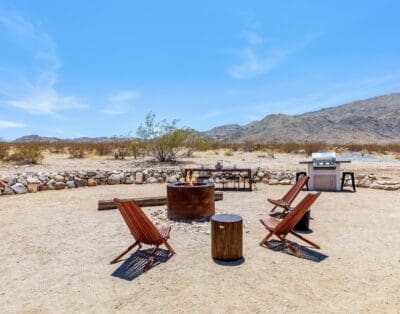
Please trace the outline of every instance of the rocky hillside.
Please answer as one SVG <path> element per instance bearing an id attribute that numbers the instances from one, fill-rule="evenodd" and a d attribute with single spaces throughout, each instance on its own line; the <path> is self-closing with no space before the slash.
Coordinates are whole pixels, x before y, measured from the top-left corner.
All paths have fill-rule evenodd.
<path id="1" fill-rule="evenodd" d="M 54 137 L 47 137 L 36 135 L 25 135 L 27 136 L 20 137 L 14 140 L 15 143 L 41 142 L 71 142 L 82 143 L 87 142 L 96 143 L 109 142 L 118 140 L 123 138 L 109 137 L 93 137 L 95 138 L 87 137 L 82 137 L 70 139 L 62 139 Z M 126 138 L 129 139 L 134 139 L 132 138 Z"/>
<path id="2" fill-rule="evenodd" d="M 293 116 L 282 114 L 269 115 L 262 119 L 243 126 L 235 125 L 219 126 L 202 134 L 208 138 L 221 141 L 226 140 L 234 142 L 242 142 L 246 141 L 265 142 L 321 141 L 331 143 L 400 143 L 400 93 L 396 93 L 354 102 L 335 107 L 323 109 L 318 111 Z"/>

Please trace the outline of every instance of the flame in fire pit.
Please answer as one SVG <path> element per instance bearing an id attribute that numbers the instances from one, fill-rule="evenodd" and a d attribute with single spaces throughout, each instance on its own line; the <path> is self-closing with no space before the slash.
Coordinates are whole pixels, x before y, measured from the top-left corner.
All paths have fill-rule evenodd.
<path id="1" fill-rule="evenodd" d="M 196 179 L 194 175 L 190 172 L 187 175 L 186 180 L 186 184 L 187 182 L 190 186 L 194 186 L 196 182 Z"/>

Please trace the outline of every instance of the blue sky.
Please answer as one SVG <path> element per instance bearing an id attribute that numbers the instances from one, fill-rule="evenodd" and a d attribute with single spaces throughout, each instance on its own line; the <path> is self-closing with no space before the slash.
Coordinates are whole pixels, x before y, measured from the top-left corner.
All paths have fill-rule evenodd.
<path id="1" fill-rule="evenodd" d="M 182 126 L 205 130 L 226 123 L 244 124 L 272 113 L 297 114 L 358 99 L 400 91 L 400 21 L 398 17 L 400 2 L 396 1 L 153 1 L 4 1 L 0 2 L 0 137 L 9 140 L 28 134 L 62 137 L 125 135 L 135 131 L 147 112 L 152 111 L 160 119 L 179 119 Z"/>

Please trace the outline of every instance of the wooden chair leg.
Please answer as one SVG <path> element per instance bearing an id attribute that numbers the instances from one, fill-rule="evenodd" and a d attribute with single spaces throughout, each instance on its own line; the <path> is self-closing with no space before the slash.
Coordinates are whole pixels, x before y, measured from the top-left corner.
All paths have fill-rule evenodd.
<path id="1" fill-rule="evenodd" d="M 171 254 L 172 255 L 176 254 L 176 253 L 166 240 L 164 240 L 163 243 L 167 248 L 168 250 Z"/>
<path id="2" fill-rule="evenodd" d="M 307 239 L 293 231 L 290 231 L 291 234 L 297 237 L 307 243 L 318 249 L 320 249 L 320 246 Z"/>
<path id="3" fill-rule="evenodd" d="M 110 264 L 113 264 L 119 262 L 119 259 L 127 253 L 137 245 L 139 245 L 139 249 L 141 246 L 141 245 L 139 241 L 136 241 L 135 243 L 130 246 L 122 253 L 111 261 Z"/>
<path id="4" fill-rule="evenodd" d="M 296 249 L 283 237 L 277 235 L 278 237 L 286 247 L 288 247 L 291 252 L 297 257 L 300 258 L 300 255 Z"/>
<path id="5" fill-rule="evenodd" d="M 159 246 L 156 246 L 152 251 L 144 268 L 144 272 L 145 272 L 150 269 L 154 261 L 154 258 Z"/>
<path id="6" fill-rule="evenodd" d="M 272 208 L 270 212 L 274 212 L 275 210 L 278 206 L 277 205 L 273 208 Z"/>
<path id="7" fill-rule="evenodd" d="M 262 246 L 263 246 L 269 239 L 273 234 L 273 233 L 271 230 L 270 233 L 259 243 L 261 247 Z"/>

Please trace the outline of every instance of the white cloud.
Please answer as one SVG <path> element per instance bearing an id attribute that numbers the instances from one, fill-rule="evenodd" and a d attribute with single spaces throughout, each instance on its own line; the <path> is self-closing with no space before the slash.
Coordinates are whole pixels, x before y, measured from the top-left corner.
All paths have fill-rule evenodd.
<path id="1" fill-rule="evenodd" d="M 110 95 L 109 100 L 114 103 L 119 102 L 125 102 L 138 98 L 140 95 L 140 93 L 136 91 L 130 90 L 126 90 L 124 91 L 120 91 L 114 94 Z"/>
<path id="2" fill-rule="evenodd" d="M 22 128 L 26 127 L 26 125 L 22 123 L 12 121 L 0 120 L 0 128 Z"/>
<path id="3" fill-rule="evenodd" d="M 252 31 L 244 31 L 242 32 L 242 36 L 247 42 L 252 45 L 257 45 L 262 44 L 264 40 L 263 37 L 256 33 Z"/>
<path id="4" fill-rule="evenodd" d="M 68 95 L 64 95 L 57 90 L 56 86 L 58 79 L 58 70 L 62 66 L 56 51 L 56 46 L 52 38 L 39 27 L 22 16 L 19 12 L 13 11 L 4 11 L 0 10 L 0 28 L 3 28 L 24 50 L 29 52 L 27 63 L 32 62 L 35 70 L 28 73 L 26 69 L 21 69 L 9 68 L 7 64 L 0 64 L 2 72 L 7 72 L 7 80 L 0 80 L 1 95 L 0 96 L 0 105 L 12 106 L 23 110 L 33 114 L 54 114 L 62 110 L 87 108 L 88 106 L 83 100 L 78 97 Z"/>
<path id="5" fill-rule="evenodd" d="M 99 111 L 107 115 L 113 116 L 120 115 L 124 113 L 124 111 L 120 110 L 106 109 L 102 109 Z"/>
<path id="6" fill-rule="evenodd" d="M 132 108 L 132 102 L 139 97 L 140 97 L 140 93 L 138 91 L 130 90 L 122 90 L 124 91 L 119 91 L 108 96 L 108 105 L 103 108 L 99 111 L 104 114 L 112 116 L 120 115 L 125 113 Z"/>
<path id="7" fill-rule="evenodd" d="M 242 79 L 248 78 L 259 75 L 264 74 L 268 72 L 281 63 L 286 56 L 288 52 L 276 50 L 271 52 L 265 57 L 259 57 L 252 48 L 244 48 L 240 53 L 242 60 L 242 64 L 232 66 L 229 70 L 229 73 L 233 78 Z"/>

